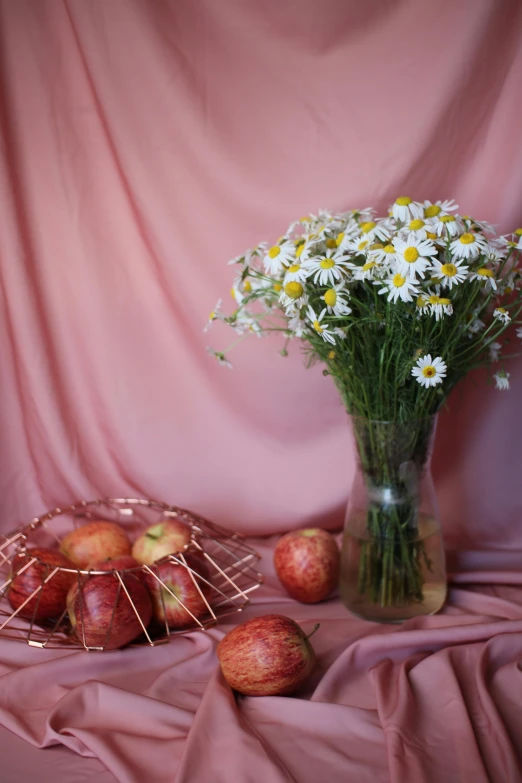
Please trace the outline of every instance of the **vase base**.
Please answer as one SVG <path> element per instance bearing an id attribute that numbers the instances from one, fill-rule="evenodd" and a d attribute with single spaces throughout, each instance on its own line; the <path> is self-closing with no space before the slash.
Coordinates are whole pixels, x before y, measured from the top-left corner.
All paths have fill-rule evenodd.
<path id="1" fill-rule="evenodd" d="M 401 606 L 381 606 L 371 602 L 364 596 L 347 592 L 341 584 L 341 599 L 349 611 L 360 619 L 388 624 L 399 624 L 415 617 L 434 615 L 442 609 L 446 598 L 447 588 L 445 581 L 438 583 L 429 583 L 424 585 L 423 590 L 424 597 L 423 601 Z"/>

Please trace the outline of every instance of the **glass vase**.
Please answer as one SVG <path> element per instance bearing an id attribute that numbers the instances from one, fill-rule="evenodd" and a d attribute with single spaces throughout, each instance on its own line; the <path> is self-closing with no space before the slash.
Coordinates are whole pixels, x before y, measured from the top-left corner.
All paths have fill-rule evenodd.
<path id="1" fill-rule="evenodd" d="M 434 486 L 430 470 L 431 455 L 436 426 L 436 416 L 412 420 L 404 423 L 375 421 L 353 416 L 351 422 L 358 458 L 358 463 L 346 512 L 341 559 L 340 592 L 342 601 L 351 612 L 365 619 L 384 622 L 399 622 L 417 616 L 436 613 L 444 604 L 447 587 L 444 551 Z"/>

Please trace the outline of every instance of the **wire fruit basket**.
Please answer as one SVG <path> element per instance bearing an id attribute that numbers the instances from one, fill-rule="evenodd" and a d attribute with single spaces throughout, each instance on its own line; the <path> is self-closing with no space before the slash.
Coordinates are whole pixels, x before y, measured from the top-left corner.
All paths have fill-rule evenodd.
<path id="1" fill-rule="evenodd" d="M 0 637 L 23 641 L 31 646 L 43 648 L 77 647 L 87 650 L 103 651 L 128 646 L 154 646 L 168 642 L 172 636 L 215 627 L 221 618 L 242 610 L 248 605 L 250 593 L 262 585 L 262 575 L 255 569 L 260 556 L 239 534 L 230 532 L 188 510 L 150 499 L 128 498 L 107 498 L 90 501 L 81 501 L 62 508 L 56 508 L 18 528 L 0 540 Z M 99 568 L 64 567 L 39 555 L 39 551 L 56 550 L 67 533 L 95 520 L 115 523 L 123 529 L 132 543 L 152 526 L 174 518 L 190 528 L 190 538 L 181 551 L 169 554 L 150 565 L 134 565 L 130 567 L 113 567 L 109 561 Z M 17 583 L 25 575 L 28 588 L 20 601 L 13 600 Z M 66 597 L 55 611 L 49 600 L 58 596 L 60 589 Z M 170 575 L 175 573 L 175 583 L 185 583 L 184 593 L 172 584 Z M 94 611 L 103 618 L 97 625 Z M 171 623 L 172 613 L 179 619 Z"/>

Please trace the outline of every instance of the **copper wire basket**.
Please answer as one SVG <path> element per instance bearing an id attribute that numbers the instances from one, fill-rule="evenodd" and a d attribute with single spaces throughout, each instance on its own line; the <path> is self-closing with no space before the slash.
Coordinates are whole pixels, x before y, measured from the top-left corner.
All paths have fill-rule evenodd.
<path id="1" fill-rule="evenodd" d="M 26 642 L 31 646 L 43 648 L 75 647 L 90 650 L 109 650 L 112 617 L 107 631 L 107 643 L 90 646 L 85 636 L 75 634 L 65 608 L 60 616 L 47 621 L 35 621 L 36 609 L 31 619 L 24 619 L 19 615 L 25 604 L 38 596 L 46 585 L 61 572 L 73 573 L 78 581 L 79 593 L 86 582 L 94 576 L 118 580 L 117 597 L 114 602 L 113 617 L 119 600 L 128 602 L 141 627 L 141 633 L 128 646 L 154 646 L 166 643 L 174 636 L 215 627 L 221 618 L 243 610 L 249 604 L 249 594 L 262 584 L 262 577 L 255 567 L 260 557 L 239 534 L 230 532 L 188 510 L 154 500 L 133 498 L 108 498 L 91 501 L 81 501 L 62 508 L 56 508 L 18 528 L 0 540 L 0 637 Z M 177 518 L 191 527 L 191 540 L 182 552 L 169 555 L 158 562 L 169 561 L 187 569 L 205 604 L 203 615 L 195 616 L 183 602 L 159 577 L 155 568 L 144 565 L 132 569 L 102 571 L 71 569 L 50 565 L 45 567 L 40 583 L 21 606 L 13 610 L 7 598 L 10 585 L 13 580 L 12 567 L 14 558 L 21 554 L 31 555 L 31 546 L 58 548 L 63 535 L 93 519 L 115 522 L 125 530 L 131 542 L 140 536 L 148 526 L 170 517 Z M 150 624 L 143 619 L 127 587 L 126 576 L 129 572 L 137 575 L 152 574 L 161 586 L 161 595 L 171 594 L 186 611 L 190 621 L 184 628 L 170 629 L 167 622 Z M 187 556 L 194 552 L 205 561 L 208 578 L 203 578 L 190 567 Z M 38 559 L 32 556 L 25 567 L 31 566 Z"/>

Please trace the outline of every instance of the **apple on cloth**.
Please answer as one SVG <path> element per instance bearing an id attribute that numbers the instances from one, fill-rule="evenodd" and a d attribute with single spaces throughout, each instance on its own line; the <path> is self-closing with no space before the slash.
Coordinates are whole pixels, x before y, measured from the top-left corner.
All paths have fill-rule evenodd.
<path id="1" fill-rule="evenodd" d="M 75 564 L 59 551 L 44 547 L 35 547 L 19 553 L 13 559 L 11 572 L 12 580 L 8 590 L 8 599 L 11 606 L 14 610 L 19 609 L 18 615 L 23 618 L 38 621 L 53 618 L 57 618 L 65 611 L 67 594 L 71 586 L 77 577 Z M 59 570 L 44 584 L 45 580 L 52 574 L 55 568 L 71 569 L 71 572 Z M 25 601 L 40 587 L 42 588 L 21 608 Z M 31 563 L 32 558 L 38 558 L 35 562 Z"/>
<path id="2" fill-rule="evenodd" d="M 132 550 L 132 555 L 139 562 L 145 565 L 150 565 L 168 555 L 184 551 L 191 541 L 192 533 L 191 526 L 177 519 L 168 518 L 147 528 L 144 532 L 134 543 Z"/>
<path id="3" fill-rule="evenodd" d="M 152 617 L 152 602 L 146 587 L 138 576 L 126 571 L 119 573 L 95 574 L 78 578 L 71 587 L 67 596 L 67 608 L 71 625 L 78 640 L 88 647 L 96 647 L 108 650 L 120 648 L 131 642 L 143 632 L 143 628 L 148 626 Z M 117 560 L 91 564 L 94 571 L 114 571 Z M 121 585 L 120 579 L 127 590 Z"/>
<path id="4" fill-rule="evenodd" d="M 183 628 L 195 624 L 195 618 L 199 619 L 209 612 L 208 605 L 212 591 L 209 572 L 205 559 L 198 553 L 189 552 L 184 555 L 188 568 L 173 559 L 166 559 L 151 565 L 150 570 L 145 573 L 144 579 L 152 599 L 154 617 L 159 623 L 166 624 L 172 629 Z"/>
<path id="5" fill-rule="evenodd" d="M 274 550 L 274 567 L 279 580 L 289 595 L 297 601 L 310 604 L 320 602 L 329 596 L 338 584 L 340 555 L 336 539 L 328 532 L 319 528 L 308 528 L 291 531 L 280 538 Z"/>
<path id="6" fill-rule="evenodd" d="M 222 673 L 229 686 L 243 695 L 252 696 L 263 696 L 286 695 L 294 692 L 304 683 L 311 673 L 315 664 L 315 653 L 308 637 L 295 621 L 283 615 L 270 614 L 254 618 L 232 629 L 218 644 L 217 653 Z M 320 626 L 316 625 L 312 633 Z"/>
<path id="7" fill-rule="evenodd" d="M 131 543 L 124 529 L 116 523 L 104 520 L 93 520 L 65 535 L 60 544 L 60 551 L 64 554 L 80 569 L 84 569 L 94 562 L 100 562 L 108 558 L 115 558 L 131 554 Z"/>

